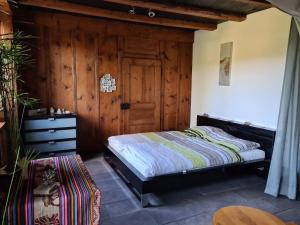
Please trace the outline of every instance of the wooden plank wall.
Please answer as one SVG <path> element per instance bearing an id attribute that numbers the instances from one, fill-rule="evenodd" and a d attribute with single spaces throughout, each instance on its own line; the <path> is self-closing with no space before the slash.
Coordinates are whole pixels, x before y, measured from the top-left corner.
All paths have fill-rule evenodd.
<path id="1" fill-rule="evenodd" d="M 0 0 L 0 9 L 1 7 L 0 14 L 0 33 L 1 35 L 6 34 L 13 33 L 12 16 L 11 11 L 8 2 L 5 0 Z M 5 127 L 3 110 L 2 112 L 0 109 L 0 161 L 1 159 L 0 166 L 3 162 L 4 166 L 8 161 L 8 147 L 6 141 Z"/>
<path id="2" fill-rule="evenodd" d="M 13 26 L 12 23 L 12 13 L 9 5 L 7 1 L 8 0 L 0 0 L 0 34 L 4 34 L 11 33 L 12 31 Z"/>
<path id="3" fill-rule="evenodd" d="M 162 63 L 162 130 L 168 130 L 183 129 L 189 127 L 190 114 L 191 78 L 192 56 L 193 32 L 175 29 L 141 25 L 102 19 L 98 19 L 52 12 L 26 11 L 15 13 L 15 27 L 38 37 L 33 44 L 36 61 L 34 68 L 25 74 L 25 89 L 35 97 L 40 99 L 41 106 L 63 108 L 76 112 L 78 116 L 78 126 L 79 150 L 82 152 L 86 151 L 99 150 L 109 136 L 123 133 L 122 122 L 122 112 L 120 108 L 123 93 L 120 67 L 121 57 L 148 58 L 159 59 Z M 111 73 L 117 82 L 117 91 L 110 93 L 100 93 L 99 80 L 104 73 Z"/>

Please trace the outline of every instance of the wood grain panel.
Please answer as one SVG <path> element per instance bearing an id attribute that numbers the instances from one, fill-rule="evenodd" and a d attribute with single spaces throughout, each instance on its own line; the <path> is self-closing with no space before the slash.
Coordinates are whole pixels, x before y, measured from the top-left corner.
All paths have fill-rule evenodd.
<path id="1" fill-rule="evenodd" d="M 17 2 L 21 5 L 37 7 L 48 9 L 56 10 L 64 12 L 96 17 L 113 19 L 132 22 L 147 24 L 162 26 L 188 29 L 197 30 L 201 29 L 206 30 L 214 30 L 218 27 L 215 23 L 211 23 L 205 22 L 205 23 L 194 21 L 189 20 L 185 20 L 162 17 L 156 17 L 150 18 L 150 17 L 139 14 L 132 15 L 125 12 L 121 12 L 116 10 L 111 10 L 98 7 L 93 7 L 82 4 L 75 4 L 73 3 L 54 0 L 20 0 Z"/>
<path id="2" fill-rule="evenodd" d="M 73 91 L 73 85 L 72 66 L 73 52 L 71 46 L 71 32 L 62 30 L 58 24 L 58 29 L 51 30 L 48 34 L 49 41 L 48 50 L 49 53 L 48 58 L 49 63 L 48 70 L 49 68 L 50 87 L 49 91 L 50 97 L 49 102 L 53 107 L 58 108 L 62 108 L 73 111 L 74 98 Z"/>
<path id="3" fill-rule="evenodd" d="M 154 26 L 150 26 L 138 24 L 115 21 L 104 19 L 98 19 L 87 17 L 82 16 L 78 16 L 67 14 L 55 12 L 55 13 L 44 11 L 27 11 L 21 10 L 16 13 L 17 18 L 15 20 L 32 23 L 32 26 L 46 26 L 50 28 L 57 28 L 57 24 L 58 20 L 64 30 L 76 30 L 78 29 L 83 30 L 86 32 L 93 32 L 97 31 L 104 36 L 119 36 L 126 37 L 147 39 L 154 40 L 161 40 L 181 42 L 187 42 L 191 43 L 194 39 L 194 32 L 180 29 L 170 28 L 165 28 Z"/>
<path id="4" fill-rule="evenodd" d="M 141 8 L 157 10 L 161 12 L 166 12 L 188 16 L 192 16 L 202 18 L 206 18 L 218 20 L 225 20 L 242 21 L 246 19 L 246 16 L 242 14 L 234 13 L 230 13 L 222 11 L 218 11 L 210 9 L 210 10 L 207 9 L 194 6 L 188 6 L 173 4 L 161 2 L 157 2 L 141 0 L 104 0 L 104 1 L 112 3 L 120 4 L 125 5 L 131 7 L 137 7 Z"/>
<path id="5" fill-rule="evenodd" d="M 255 208 L 243 206 L 228 206 L 218 210 L 213 216 L 213 225 L 250 225 L 248 224 L 255 225 L 263 224 L 266 225 L 286 225 L 286 223 L 279 218 L 275 216 L 268 212 Z"/>
<path id="6" fill-rule="evenodd" d="M 7 1 L 8 0 L 0 0 L 0 9 L 1 7 L 0 14 L 0 34 L 3 34 L 12 33 L 13 29 L 12 18 L 12 13 L 9 5 Z"/>
<path id="7" fill-rule="evenodd" d="M 10 33 L 13 31 L 11 11 L 7 1 L 5 0 L 0 0 L 0 5 L 1 9 L 0 14 L 0 34 L 5 34 Z M 0 111 L 0 160 L 0 165 L 5 165 L 9 162 L 8 149 L 9 149 L 7 145 L 5 127 L 5 122 L 1 122 L 4 121 L 4 116 L 3 111 Z"/>
<path id="8" fill-rule="evenodd" d="M 72 32 L 70 31 L 63 31 L 62 34 L 60 42 L 61 44 L 60 48 L 61 52 L 61 82 L 60 86 L 61 85 L 59 93 L 63 95 L 64 100 L 62 104 L 64 108 L 70 111 L 74 111 L 75 110 L 74 97 L 74 87 L 73 66 L 73 58 L 72 37 Z"/>
<path id="9" fill-rule="evenodd" d="M 119 70 L 118 47 L 118 36 L 109 36 L 103 37 L 102 35 L 99 39 L 99 53 L 98 72 L 97 76 L 99 80 L 104 74 L 109 73 L 116 79 L 117 90 L 111 93 L 107 93 L 99 92 L 100 98 L 100 108 L 99 106 L 100 114 L 100 130 L 101 132 L 99 137 L 102 141 L 102 143 L 106 142 L 108 137 L 112 135 L 120 134 L 120 125 L 121 121 L 120 112 L 120 100 L 121 96 L 120 93 L 122 89 L 122 82 Z"/>
<path id="10" fill-rule="evenodd" d="M 179 102 L 178 98 L 179 72 L 179 48 L 177 42 L 162 42 L 161 45 L 163 69 L 163 102 L 164 100 L 163 107 L 163 130 L 177 130 L 177 120 L 178 106 L 177 106 Z"/>
<path id="11" fill-rule="evenodd" d="M 39 60 L 36 60 L 36 71 L 37 72 L 28 74 L 30 76 L 35 79 L 35 81 L 31 81 L 36 84 L 38 88 L 37 89 L 35 85 L 28 85 L 30 89 L 31 88 L 36 92 L 33 97 L 34 97 L 38 96 L 40 105 L 43 107 L 46 107 L 52 104 L 50 101 L 48 89 L 50 85 L 48 74 L 48 54 L 47 56 L 48 50 L 48 38 L 49 36 L 47 27 L 39 27 L 38 30 L 37 37 L 39 37 L 37 41 L 37 49 L 35 49 L 35 56 L 32 57 Z"/>
<path id="12" fill-rule="evenodd" d="M 144 99 L 145 102 L 151 102 L 152 98 L 152 96 L 155 96 L 155 92 L 157 88 L 161 89 L 161 87 L 153 86 L 153 84 L 157 85 L 157 84 L 161 85 L 161 82 L 155 81 L 155 76 L 152 76 L 152 74 L 155 74 L 155 67 L 149 67 L 145 70 L 144 71 L 145 77 L 147 77 L 147 81 L 146 79 L 143 80 L 143 84 L 142 99 Z M 158 97 L 160 97 L 159 95 Z M 161 74 L 161 71 L 160 72 Z M 161 80 L 161 77 L 160 78 Z"/>
<path id="13" fill-rule="evenodd" d="M 97 36 L 93 33 L 88 33 L 77 31 L 74 38 L 75 49 L 76 67 L 76 88 L 77 104 L 78 126 L 78 146 L 81 151 L 88 151 L 95 150 L 99 149 L 100 144 L 99 139 L 99 105 L 97 89 L 96 65 L 97 53 Z"/>
<path id="14" fill-rule="evenodd" d="M 192 66 L 190 62 L 192 62 L 192 45 L 188 43 L 180 43 L 179 47 L 180 57 L 179 55 L 180 68 L 180 72 L 179 89 L 178 94 L 179 92 L 178 116 L 178 125 L 177 129 L 179 130 L 183 130 L 189 128 L 190 124 L 190 117 L 191 95 L 191 90 L 192 70 Z"/>
<path id="15" fill-rule="evenodd" d="M 39 107 L 44 107 L 50 105 L 48 91 L 50 86 L 47 84 L 48 78 L 48 33 L 46 27 L 37 27 L 35 30 L 32 26 L 26 29 L 26 33 L 34 36 L 37 38 L 29 39 L 27 43 L 31 49 L 32 59 L 36 61 L 32 65 L 25 67 L 25 72 L 24 70 L 22 79 L 26 81 L 25 83 L 19 83 L 17 88 L 23 89 L 31 95 L 31 97 L 37 98 Z"/>
<path id="16" fill-rule="evenodd" d="M 1 146 L 0 151 L 1 158 L 0 160 L 0 164 L 3 165 L 3 164 L 5 165 L 8 161 L 8 150 L 7 139 L 5 129 L 5 122 L 1 122 L 1 119 L 0 122 L 0 148 Z"/>
<path id="17" fill-rule="evenodd" d="M 53 106 L 67 109 L 78 113 L 78 148 L 80 152 L 98 151 L 109 136 L 132 132 L 158 130 L 173 130 L 186 128 L 189 124 L 192 44 L 191 33 L 168 28 L 162 29 L 156 27 L 132 24 L 127 24 L 119 22 L 53 13 L 38 12 L 19 15 L 19 20 L 32 22 L 17 25 L 29 33 L 38 36 L 32 46 L 36 46 L 34 56 L 37 62 L 34 69 L 25 74 L 26 89 L 35 97 L 41 99 L 41 105 L 48 107 Z M 126 130 L 123 113 L 120 109 L 120 105 L 125 99 L 125 90 L 133 92 L 132 98 L 135 102 L 144 101 L 143 108 L 134 108 L 139 104 L 132 106 L 134 110 L 130 118 L 134 123 L 130 130 Z M 111 93 L 100 92 L 99 81 L 105 73 L 110 73 L 117 81 L 117 90 Z M 126 80 L 121 67 L 121 60 L 129 56 L 131 60 L 143 63 L 133 63 L 132 67 L 135 75 L 131 80 L 132 88 L 126 88 Z M 160 118 L 157 127 L 153 128 L 153 124 L 148 123 L 144 118 Z M 160 110 L 151 112 L 150 108 L 159 108 Z M 161 74 L 159 80 L 155 74 Z M 154 96 L 158 101 L 152 102 Z"/>
<path id="18" fill-rule="evenodd" d="M 130 86 L 125 86 L 129 89 L 124 89 L 125 92 L 129 94 L 130 98 L 131 101 L 139 103 L 139 102 L 143 101 L 143 80 L 144 76 L 143 71 L 143 66 L 139 65 L 129 65 L 128 71 L 128 75 L 124 73 L 124 79 L 126 79 L 125 83 L 126 82 L 128 81 L 128 84 L 130 84 Z M 122 71 L 126 68 L 122 67 Z"/>
<path id="19" fill-rule="evenodd" d="M 48 61 L 49 65 L 48 67 L 49 87 L 48 92 L 49 90 L 49 104 L 54 107 L 56 108 L 60 108 L 64 105 L 62 105 L 63 101 L 62 95 L 60 95 L 60 91 L 64 91 L 61 88 L 61 58 L 60 41 L 61 37 L 60 30 L 58 27 L 56 29 L 52 29 L 48 34 Z"/>
<path id="20" fill-rule="evenodd" d="M 132 38 L 126 38 L 124 42 L 124 52 L 127 53 L 135 53 L 145 55 L 159 55 L 159 41 L 157 40 L 148 39 Z"/>
<path id="21" fill-rule="evenodd" d="M 124 81 L 124 87 L 123 92 L 124 97 L 123 102 L 130 104 L 130 108 L 123 110 L 124 118 L 124 133 L 130 133 L 156 131 L 161 131 L 161 122 L 160 118 L 161 110 L 161 62 L 157 60 L 149 59 L 142 59 L 124 58 L 122 61 L 122 74 Z"/>

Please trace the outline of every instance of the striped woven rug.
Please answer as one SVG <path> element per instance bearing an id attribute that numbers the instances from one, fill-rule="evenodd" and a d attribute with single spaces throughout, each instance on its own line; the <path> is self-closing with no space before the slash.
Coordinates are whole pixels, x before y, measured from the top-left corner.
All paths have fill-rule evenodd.
<path id="1" fill-rule="evenodd" d="M 28 181 L 23 184 L 19 192 L 14 194 L 14 198 L 9 205 L 8 214 L 8 224 L 17 225 L 46 225 L 98 225 L 100 218 L 100 192 L 91 178 L 79 155 L 55 157 L 31 161 L 29 168 Z"/>

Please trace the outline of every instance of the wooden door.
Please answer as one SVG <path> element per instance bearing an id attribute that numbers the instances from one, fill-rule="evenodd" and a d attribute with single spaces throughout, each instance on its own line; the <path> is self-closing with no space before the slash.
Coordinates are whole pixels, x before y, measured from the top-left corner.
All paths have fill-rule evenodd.
<path id="1" fill-rule="evenodd" d="M 120 108 L 123 110 L 123 130 L 125 134 L 154 131 L 160 131 L 161 127 L 161 62 L 153 59 L 145 59 L 123 58 L 121 72 L 122 70 L 123 84 L 123 100 Z"/>

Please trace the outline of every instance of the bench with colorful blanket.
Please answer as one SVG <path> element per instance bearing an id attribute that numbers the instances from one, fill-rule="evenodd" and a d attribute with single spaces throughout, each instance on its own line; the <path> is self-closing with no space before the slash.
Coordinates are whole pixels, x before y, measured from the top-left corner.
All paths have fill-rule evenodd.
<path id="1" fill-rule="evenodd" d="M 14 199 L 9 206 L 8 211 L 8 224 L 17 225 L 40 225 L 44 224 L 55 225 L 98 225 L 100 217 L 100 193 L 90 176 L 79 155 L 55 157 L 31 161 L 29 169 L 28 180 L 22 187 L 20 192 L 16 194 Z"/>

